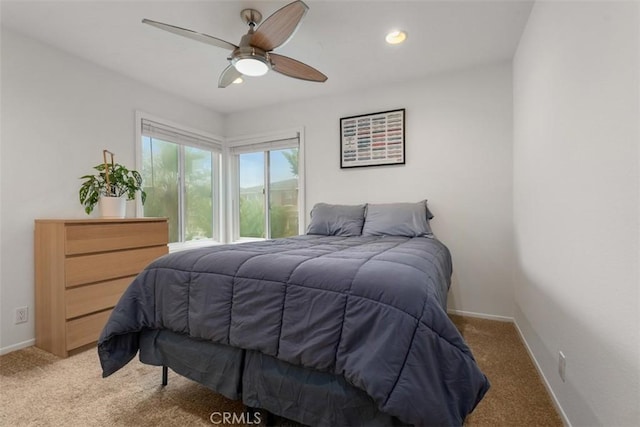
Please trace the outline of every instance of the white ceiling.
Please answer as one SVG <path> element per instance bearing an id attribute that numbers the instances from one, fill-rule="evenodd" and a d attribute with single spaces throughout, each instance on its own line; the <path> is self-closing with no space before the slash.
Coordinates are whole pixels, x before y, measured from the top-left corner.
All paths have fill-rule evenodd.
<path id="1" fill-rule="evenodd" d="M 2 25 L 140 81 L 180 96 L 224 114 L 287 101 L 311 98 L 414 79 L 429 74 L 512 58 L 532 5 L 532 0 L 473 1 L 322 1 L 306 0 L 309 10 L 293 38 L 275 51 L 313 66 L 328 76 L 328 82 L 316 83 L 297 80 L 272 72 L 262 77 L 248 77 L 243 84 L 217 89 L 218 76 L 227 65 L 228 51 L 175 35 L 141 23 L 143 17 L 201 32 L 238 44 L 248 28 L 239 15 L 244 8 L 257 8 L 265 18 L 290 1 L 252 0 L 224 1 L 146 0 L 130 1 L 80 0 L 68 1 L 0 0 L 0 14 Z M 393 27 L 408 31 L 408 39 L 402 46 L 389 46 L 384 41 L 384 34 Z"/>

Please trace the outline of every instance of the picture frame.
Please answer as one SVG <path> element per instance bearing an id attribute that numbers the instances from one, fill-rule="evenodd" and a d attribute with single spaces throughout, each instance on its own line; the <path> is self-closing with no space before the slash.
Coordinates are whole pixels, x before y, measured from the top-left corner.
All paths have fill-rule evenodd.
<path id="1" fill-rule="evenodd" d="M 405 165 L 405 108 L 340 118 L 340 165 L 341 169 L 374 166 Z"/>

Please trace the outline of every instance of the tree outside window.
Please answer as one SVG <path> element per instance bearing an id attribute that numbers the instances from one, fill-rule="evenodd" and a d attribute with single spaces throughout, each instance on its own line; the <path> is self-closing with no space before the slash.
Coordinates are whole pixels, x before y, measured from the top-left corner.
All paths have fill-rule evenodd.
<path id="1" fill-rule="evenodd" d="M 240 237 L 265 238 L 277 238 L 298 235 L 298 148 L 289 148 L 285 149 L 239 154 L 240 195 L 239 200 L 240 210 L 239 215 Z M 265 205 L 269 205 L 268 218 L 265 213 Z M 265 232 L 267 222 L 269 224 L 268 233 Z M 268 186 L 264 186 L 267 179 Z"/>
<path id="2" fill-rule="evenodd" d="M 142 172 L 144 188 L 147 193 L 147 198 L 144 208 L 145 216 L 167 217 L 169 221 L 169 240 L 171 243 L 214 238 L 214 158 L 216 154 L 204 149 L 182 145 L 143 135 Z"/>

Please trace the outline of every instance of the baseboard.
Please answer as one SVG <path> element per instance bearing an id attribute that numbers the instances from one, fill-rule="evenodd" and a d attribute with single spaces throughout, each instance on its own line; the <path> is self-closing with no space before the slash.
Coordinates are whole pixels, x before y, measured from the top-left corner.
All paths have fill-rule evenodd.
<path id="1" fill-rule="evenodd" d="M 529 355 L 538 373 L 542 379 L 544 385 L 548 392 L 555 407 L 560 415 L 562 421 L 565 427 L 569 427 L 573 427 L 572 426 L 567 416 L 559 402 L 544 373 L 541 368 L 521 330 L 517 322 L 514 321 L 515 328 L 517 330 L 521 340 Z"/>
<path id="2" fill-rule="evenodd" d="M 5 347 L 0 348 L 0 355 L 2 355 L 10 353 L 14 351 L 15 351 L 35 345 L 35 339 L 31 339 L 16 344 Z"/>
<path id="3" fill-rule="evenodd" d="M 491 320 L 506 322 L 514 322 L 514 318 L 510 317 L 495 315 L 480 313 L 452 309 L 448 309 L 446 313 L 457 315 L 471 317 L 480 318 L 484 319 Z"/>

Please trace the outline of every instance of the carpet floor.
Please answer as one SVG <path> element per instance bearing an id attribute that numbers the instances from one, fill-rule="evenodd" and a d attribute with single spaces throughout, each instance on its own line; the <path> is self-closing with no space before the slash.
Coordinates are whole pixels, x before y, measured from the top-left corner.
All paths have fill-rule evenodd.
<path id="1" fill-rule="evenodd" d="M 136 359 L 112 376 L 102 379 L 96 350 L 88 350 L 63 360 L 34 346 L 0 356 L 0 426 L 212 426 L 210 417 L 213 412 L 233 411 L 239 414 L 245 409 L 241 402 L 232 401 L 198 384 L 169 371 L 169 386 L 160 386 L 161 368 L 143 365 Z M 467 317 L 450 316 L 470 347 L 480 367 L 491 382 L 492 387 L 473 413 L 465 420 L 465 426 L 499 427 L 528 426 L 562 426 L 562 422 L 536 370 L 525 349 L 513 324 Z M 300 425 L 287 420 L 276 418 L 276 425 L 291 427 Z"/>

